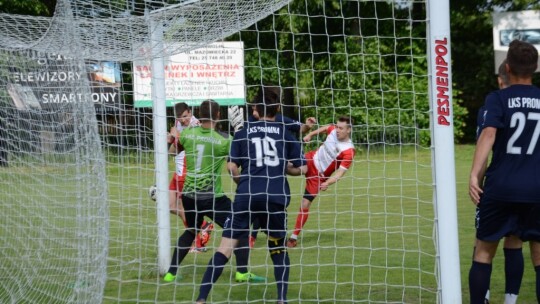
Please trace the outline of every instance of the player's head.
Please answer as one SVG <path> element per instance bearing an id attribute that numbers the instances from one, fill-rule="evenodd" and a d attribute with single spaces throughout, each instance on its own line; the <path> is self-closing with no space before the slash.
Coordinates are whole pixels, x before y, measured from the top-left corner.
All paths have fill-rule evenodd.
<path id="1" fill-rule="evenodd" d="M 352 130 L 352 118 L 351 118 L 347 116 L 340 116 L 336 125 L 336 134 L 339 141 L 342 141 L 350 139 L 350 137 Z"/>
<path id="2" fill-rule="evenodd" d="M 281 91 L 280 87 L 274 86 L 262 86 L 259 90 L 256 96 L 252 102 L 253 115 L 257 120 L 261 117 L 267 117 L 271 118 L 275 117 L 279 109 L 281 101 Z"/>
<path id="3" fill-rule="evenodd" d="M 518 77 L 524 78 L 531 77 L 537 68 L 538 58 L 538 52 L 536 48 L 531 44 L 523 41 L 515 40 L 510 43 L 506 58 L 509 70 L 509 72 Z"/>
<path id="4" fill-rule="evenodd" d="M 219 104 L 215 101 L 211 99 L 209 99 L 202 102 L 199 109 L 199 120 L 202 121 L 218 121 L 219 119 Z"/>
<path id="5" fill-rule="evenodd" d="M 498 84 L 500 89 L 503 89 L 509 86 L 510 84 L 508 75 L 506 69 L 507 60 L 505 59 L 500 65 L 498 69 Z"/>
<path id="6" fill-rule="evenodd" d="M 186 103 L 182 102 L 178 103 L 177 102 L 174 106 L 175 119 L 183 126 L 189 126 L 190 124 L 191 119 L 192 115 L 191 111 L 189 107 Z"/>

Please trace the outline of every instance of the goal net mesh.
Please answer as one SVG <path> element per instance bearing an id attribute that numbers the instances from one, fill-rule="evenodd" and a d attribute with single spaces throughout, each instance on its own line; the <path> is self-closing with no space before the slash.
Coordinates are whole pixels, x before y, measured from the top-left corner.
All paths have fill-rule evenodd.
<path id="1" fill-rule="evenodd" d="M 183 262 L 176 283 L 164 283 L 158 268 L 156 205 L 148 196 L 148 189 L 155 183 L 152 102 L 142 91 L 150 91 L 151 60 L 158 56 L 164 59 L 167 67 L 193 68 L 211 57 L 189 57 L 216 41 L 241 43 L 242 90 L 248 102 L 261 84 L 279 85 L 283 91 L 283 114 L 303 122 L 308 116 L 317 118 L 317 127 L 336 122 L 343 115 L 354 119 L 352 139 L 357 151 L 353 164 L 341 180 L 316 197 L 296 248 L 288 249 L 292 260 L 288 300 L 303 303 L 436 303 L 439 296 L 430 144 L 425 1 L 362 1 L 328 0 L 307 1 L 231 0 L 58 0 L 53 18 L 0 14 L 0 213 L 1 245 L 0 303 L 191 303 L 196 299 L 202 276 L 214 249 L 219 245 L 221 228 L 216 226 L 206 253 L 189 254 Z M 236 283 L 234 262 L 226 268 L 208 300 L 214 303 L 261 303 L 277 299 L 273 271 L 264 233 L 260 233 L 250 256 L 250 272 L 269 278 L 267 283 Z M 196 95 L 174 95 L 189 86 L 202 86 L 198 101 L 212 96 L 209 90 L 217 81 L 224 91 L 239 89 L 226 72 L 196 75 L 166 70 L 168 128 L 175 124 L 171 104 Z M 292 200 L 289 209 L 289 228 L 292 232 L 306 183 L 302 177 L 290 177 Z M 171 214 L 171 247 L 184 229 L 182 220 Z M 153 23 L 161 25 L 164 48 L 157 49 L 152 40 Z M 323 133 L 304 145 L 305 152 L 319 148 L 324 139 Z M 223 182 L 227 195 L 233 198 L 235 187 L 224 171 Z M 175 170 L 172 156 L 169 163 L 170 177 Z M 227 67 L 228 57 L 219 57 Z"/>

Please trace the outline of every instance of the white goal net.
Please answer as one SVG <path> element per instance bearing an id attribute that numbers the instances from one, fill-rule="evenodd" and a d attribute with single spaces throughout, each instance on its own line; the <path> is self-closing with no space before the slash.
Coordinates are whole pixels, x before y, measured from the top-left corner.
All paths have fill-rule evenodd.
<path id="1" fill-rule="evenodd" d="M 313 129 L 335 123 L 341 115 L 353 119 L 352 141 L 357 153 L 346 175 L 315 198 L 295 248 L 288 249 L 291 261 L 288 301 L 302 303 L 433 303 L 442 301 L 434 192 L 430 122 L 428 7 L 426 1 L 262 0 L 58 0 L 53 17 L 0 14 L 0 216 L 0 303 L 194 303 L 205 268 L 220 240 L 221 228 L 216 225 L 205 253 L 190 253 L 182 263 L 176 282 L 164 282 L 159 262 L 164 254 L 158 245 L 163 224 L 156 220 L 157 204 L 148 197 L 148 188 L 156 183 L 156 125 L 166 124 L 167 130 L 174 124 L 173 103 L 188 102 L 197 116 L 197 103 L 211 97 L 224 106 L 250 102 L 260 86 L 269 84 L 281 87 L 283 94 L 282 114 L 303 123 L 310 116 L 318 120 Z M 264 233 L 260 233 L 250 254 L 249 271 L 269 279 L 266 283 L 236 283 L 234 258 L 214 287 L 208 301 L 214 303 L 263 303 L 277 299 L 272 265 Z M 292 200 L 289 209 L 289 231 L 293 232 L 306 184 L 303 177 L 290 177 Z M 181 220 L 171 213 L 168 259 L 184 226 Z M 153 97 L 160 88 L 164 88 L 165 116 L 159 115 Z M 324 132 L 303 145 L 306 152 L 317 149 L 325 139 Z M 223 187 L 228 196 L 234 198 L 235 185 L 223 170 Z M 156 58 L 163 63 L 162 79 L 155 79 Z M 167 158 L 167 179 L 175 170 L 173 157 Z M 219 126 L 229 131 L 225 120 Z"/>

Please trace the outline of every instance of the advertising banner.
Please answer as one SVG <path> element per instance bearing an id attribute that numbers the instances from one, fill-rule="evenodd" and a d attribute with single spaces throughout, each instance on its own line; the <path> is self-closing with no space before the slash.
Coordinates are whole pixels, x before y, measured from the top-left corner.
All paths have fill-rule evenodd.
<path id="1" fill-rule="evenodd" d="M 117 109 L 121 100 L 120 95 L 121 78 L 120 67 L 117 62 L 103 61 L 86 61 L 84 65 L 84 71 L 80 69 L 74 60 L 57 54 L 46 54 L 39 52 L 30 51 L 25 54 L 19 54 L 26 62 L 24 69 L 15 67 L 10 70 L 7 86 L 7 90 L 16 108 L 20 110 L 41 109 L 54 109 L 63 104 L 81 102 L 93 102 L 97 110 L 106 111 Z M 90 84 L 90 92 L 84 89 L 86 84 Z M 22 60 L 18 56 L 16 60 Z M 86 76 L 88 82 L 84 81 Z"/>
<path id="2" fill-rule="evenodd" d="M 191 106 L 197 106 L 206 99 L 213 99 L 221 105 L 240 105 L 245 104 L 244 57 L 243 42 L 216 42 L 188 52 L 174 55 L 165 58 L 165 71 L 166 103 L 168 107 L 180 102 L 185 102 Z M 134 100 L 134 107 L 152 107 L 151 90 L 152 73 L 150 60 L 146 61 L 137 61 L 133 62 Z"/>

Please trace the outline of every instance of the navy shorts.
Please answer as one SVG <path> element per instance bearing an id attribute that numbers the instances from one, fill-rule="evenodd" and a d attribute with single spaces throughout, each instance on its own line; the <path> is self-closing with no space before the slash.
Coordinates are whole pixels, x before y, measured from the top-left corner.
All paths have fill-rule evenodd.
<path id="1" fill-rule="evenodd" d="M 224 227 L 231 218 L 231 214 L 232 206 L 231 201 L 227 196 L 223 196 L 216 198 L 197 200 L 189 197 L 183 196 L 182 201 L 184 209 L 186 221 L 188 229 L 198 229 L 202 224 L 205 216 L 211 219 L 221 227 Z"/>
<path id="2" fill-rule="evenodd" d="M 513 235 L 517 236 L 524 241 L 536 241 L 540 242 L 540 204 L 534 203 L 529 203 L 503 202 L 486 199 L 482 199 L 477 211 L 476 220 L 476 238 L 483 241 L 493 242 L 498 241 L 504 237 L 509 235 Z"/>
<path id="3" fill-rule="evenodd" d="M 230 226 L 224 226 L 223 236 L 234 239 L 240 239 L 247 238 L 250 232 L 250 225 L 258 218 L 261 229 L 266 230 L 268 236 L 279 239 L 285 237 L 287 233 L 287 214 L 286 205 L 274 203 L 269 203 L 266 201 L 235 201 L 233 205 L 232 221 Z"/>

